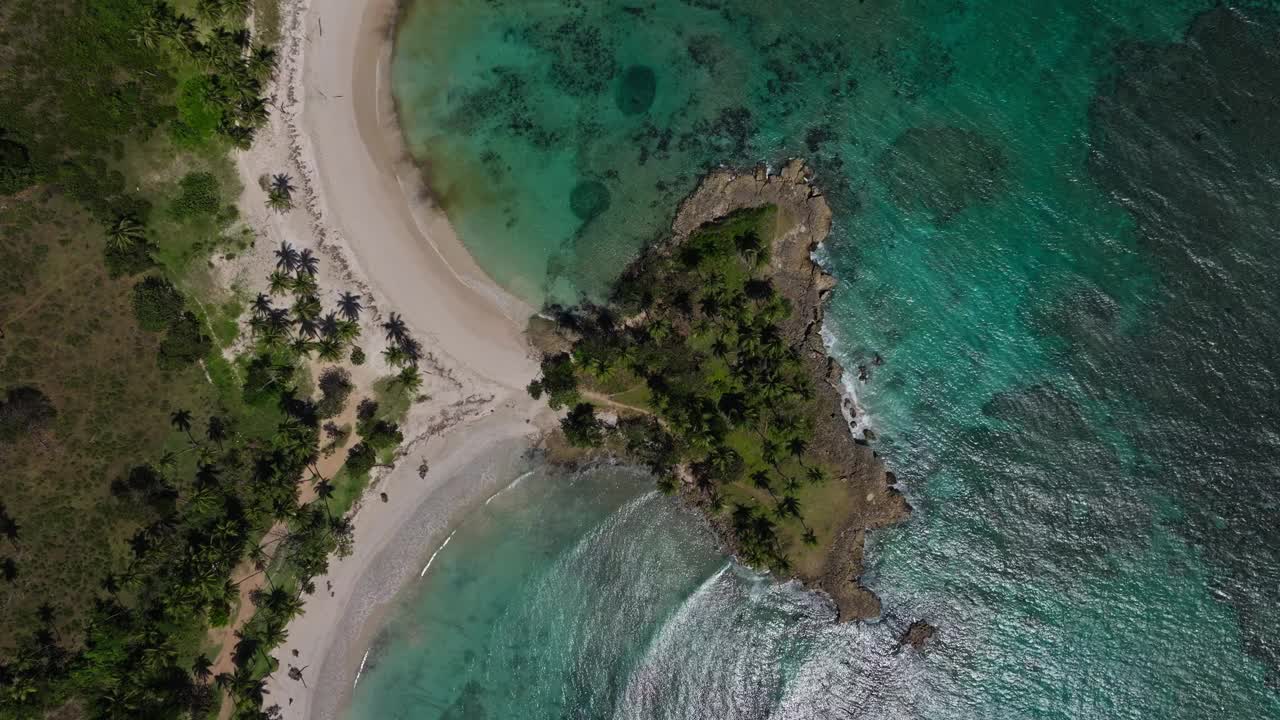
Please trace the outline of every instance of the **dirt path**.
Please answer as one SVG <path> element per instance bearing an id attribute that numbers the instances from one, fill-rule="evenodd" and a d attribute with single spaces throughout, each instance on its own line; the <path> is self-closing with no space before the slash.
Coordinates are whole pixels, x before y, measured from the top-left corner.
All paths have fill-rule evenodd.
<path id="1" fill-rule="evenodd" d="M 236 632 L 244 627 L 251 619 L 256 609 L 251 598 L 253 594 L 267 586 L 267 572 L 258 572 L 251 561 L 245 561 L 238 566 L 232 576 L 232 581 L 238 584 L 239 598 L 235 617 L 227 626 L 210 630 L 209 639 L 220 647 L 211 669 L 214 677 L 222 673 L 232 673 L 235 669 L 233 656 L 237 641 Z M 315 468 L 322 477 L 331 480 L 345 462 L 347 449 L 360 440 L 354 429 L 357 413 L 357 403 L 351 400 L 339 415 L 330 420 L 339 427 L 350 425 L 353 429 L 344 443 L 335 447 L 330 455 L 320 457 Z M 264 539 L 272 545 L 265 551 L 268 567 L 275 556 L 275 552 L 288 528 L 282 523 L 277 523 L 268 532 Z M 314 477 L 301 484 L 299 491 L 299 505 L 305 505 L 317 499 L 316 481 Z M 224 692 L 217 720 L 229 720 L 234 710 L 230 695 Z M 323 434 L 320 443 L 325 444 Z"/>
<path id="2" fill-rule="evenodd" d="M 644 415 L 653 415 L 651 410 L 637 406 L 631 405 L 614 400 L 611 395 L 605 395 L 594 391 L 584 390 L 580 390 L 580 394 L 586 399 L 593 403 L 616 409 L 620 409 Z"/>

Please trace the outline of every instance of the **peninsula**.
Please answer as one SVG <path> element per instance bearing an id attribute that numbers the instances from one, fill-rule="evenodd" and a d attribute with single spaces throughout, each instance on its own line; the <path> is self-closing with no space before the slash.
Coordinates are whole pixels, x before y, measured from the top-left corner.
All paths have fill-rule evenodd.
<path id="1" fill-rule="evenodd" d="M 879 615 L 879 599 L 861 584 L 865 532 L 904 520 L 911 510 L 872 450 L 852 436 L 853 410 L 842 388 L 843 368 L 827 353 L 821 334 L 825 303 L 836 282 L 811 257 L 830 232 L 831 210 L 801 161 L 795 159 L 776 175 L 762 168 L 746 174 L 723 169 L 709 174 L 679 208 L 668 240 L 655 244 L 627 269 L 606 306 L 588 305 L 558 312 L 555 340 L 543 342 L 542 376 L 528 388 L 536 398 L 545 395 L 553 408 L 570 408 L 560 427 L 570 446 L 600 449 L 643 464 L 656 474 L 662 491 L 676 493 L 702 509 L 727 546 L 742 560 L 826 592 L 835 602 L 840 622 Z"/>

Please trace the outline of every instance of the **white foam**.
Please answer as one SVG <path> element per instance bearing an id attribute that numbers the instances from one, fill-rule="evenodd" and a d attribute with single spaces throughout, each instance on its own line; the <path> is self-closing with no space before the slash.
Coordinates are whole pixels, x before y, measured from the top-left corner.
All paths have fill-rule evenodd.
<path id="1" fill-rule="evenodd" d="M 425 576 L 425 575 L 432 564 L 441 551 L 447 546 L 456 532 L 456 530 L 449 534 L 449 535 L 445 540 L 430 557 L 420 574 L 420 578 Z"/>
<path id="2" fill-rule="evenodd" d="M 859 402 L 857 391 L 858 380 L 847 368 L 842 371 L 841 382 L 845 396 L 850 400 L 850 404 L 841 403 L 841 411 L 852 435 L 856 438 L 861 437 L 873 424 L 871 416 Z M 840 360 L 837 350 L 837 341 L 835 337 L 826 327 L 825 323 L 820 332 L 829 355 Z M 843 360 L 840 366 L 844 366 Z"/>
<path id="3" fill-rule="evenodd" d="M 523 480 L 533 474 L 534 471 L 527 471 L 519 476 L 508 485 L 496 492 L 487 499 L 484 504 L 487 505 L 500 495 L 510 489 L 513 488 Z"/>
<path id="4" fill-rule="evenodd" d="M 364 669 L 368 657 L 371 651 L 367 649 L 363 656 L 357 673 L 353 682 L 353 688 L 357 685 Z"/>

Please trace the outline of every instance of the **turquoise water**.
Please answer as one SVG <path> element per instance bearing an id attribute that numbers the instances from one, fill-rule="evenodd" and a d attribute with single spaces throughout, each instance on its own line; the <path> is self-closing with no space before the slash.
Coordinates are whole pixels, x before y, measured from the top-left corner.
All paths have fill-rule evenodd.
<path id="1" fill-rule="evenodd" d="M 874 536 L 868 579 L 887 609 L 880 624 L 830 628 L 819 599 L 724 565 L 690 522 L 621 522 L 626 503 L 599 506 L 552 544 L 558 558 L 605 523 L 619 522 L 591 545 L 605 559 L 641 537 L 665 575 L 618 572 L 605 582 L 570 566 L 513 575 L 503 563 L 475 569 L 520 615 L 526 646 L 571 626 L 594 641 L 557 647 L 564 657 L 530 664 L 436 629 L 415 649 L 394 640 L 360 686 L 354 717 L 441 717 L 460 698 L 499 717 L 904 717 L 949 718 L 1280 717 L 1280 470 L 1280 260 L 1273 228 L 1280 227 L 1280 20 L 1259 2 L 1242 11 L 1210 10 L 1211 2 L 881 2 L 661 0 L 648 3 L 472 0 L 447 3 L 417 1 L 401 26 L 394 76 L 408 137 L 463 240 L 495 278 L 537 303 L 598 296 L 638 248 L 668 225 L 675 205 L 708 167 L 809 157 L 836 213 L 836 229 L 821 256 L 839 280 L 826 327 L 846 367 L 885 357 L 857 394 L 916 512 L 908 523 Z M 919 616 L 941 628 L 927 653 L 893 652 L 893 635 Z M 589 608 L 653 593 L 649 614 L 620 628 Z M 387 685 L 371 715 L 364 690 L 401 668 L 396 687 L 424 683 L 440 690 L 430 706 Z M 461 673 L 434 648 L 453 644 L 486 660 L 481 675 Z M 453 600 L 428 582 L 412 604 L 416 612 L 441 612 Z M 555 482 L 527 499 L 529 514 L 558 512 Z M 475 553 L 508 530 L 451 546 L 439 558 Z M 688 554 L 663 554 L 675 542 Z"/>

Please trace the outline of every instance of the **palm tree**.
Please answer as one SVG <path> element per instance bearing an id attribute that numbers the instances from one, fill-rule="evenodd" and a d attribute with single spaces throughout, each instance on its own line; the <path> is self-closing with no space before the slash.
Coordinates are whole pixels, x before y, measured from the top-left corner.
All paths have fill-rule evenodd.
<path id="1" fill-rule="evenodd" d="M 163 37 L 163 29 L 160 20 L 154 12 L 147 15 L 132 32 L 133 38 L 138 45 L 147 49 L 154 49 Z"/>
<path id="2" fill-rule="evenodd" d="M 399 367 L 405 364 L 408 359 L 404 350 L 400 345 L 393 344 L 386 347 L 382 354 L 388 364 L 394 366 Z"/>
<path id="3" fill-rule="evenodd" d="M 808 441 L 798 435 L 790 438 L 787 442 L 787 448 L 791 455 L 800 461 L 804 453 L 808 446 Z"/>
<path id="4" fill-rule="evenodd" d="M 423 380 L 419 371 L 415 366 L 410 366 L 403 368 L 399 374 L 399 380 L 410 392 L 415 392 L 421 388 Z"/>
<path id="5" fill-rule="evenodd" d="M 320 332 L 326 337 L 335 338 L 339 335 L 340 325 L 338 320 L 335 314 L 331 312 L 324 315 L 321 319 L 319 325 Z"/>
<path id="6" fill-rule="evenodd" d="M 184 15 L 177 15 L 168 28 L 169 38 L 178 43 L 189 52 L 196 50 L 199 42 L 194 18 Z"/>
<path id="7" fill-rule="evenodd" d="M 327 516 L 332 517 L 329 512 L 329 499 L 334 495 L 335 487 L 326 479 L 317 475 L 318 480 L 315 484 L 314 488 L 318 497 L 323 501 Z"/>
<path id="8" fill-rule="evenodd" d="M 263 293 L 259 293 L 251 305 L 252 312 L 259 317 L 267 315 L 272 310 L 272 302 L 269 296 Z"/>
<path id="9" fill-rule="evenodd" d="M 288 308 L 275 308 L 270 311 L 267 317 L 269 332 L 276 336 L 287 334 L 292 326 L 292 319 Z"/>
<path id="10" fill-rule="evenodd" d="M 318 343 L 314 343 L 305 337 L 299 335 L 291 340 L 290 347 L 293 352 L 300 356 L 309 357 L 312 350 L 318 350 Z"/>
<path id="11" fill-rule="evenodd" d="M 805 544 L 811 546 L 816 546 L 818 541 L 817 540 L 816 534 L 812 528 L 805 528 L 802 539 Z"/>
<path id="12" fill-rule="evenodd" d="M 316 323 L 312 318 L 305 316 L 300 316 L 298 322 L 298 332 L 299 336 L 308 340 L 314 339 L 317 335 L 318 327 Z"/>
<path id="13" fill-rule="evenodd" d="M 290 619 L 298 614 L 302 607 L 302 602 L 295 596 L 283 588 L 278 587 L 273 589 L 266 595 L 264 604 L 271 613 L 286 620 Z"/>
<path id="14" fill-rule="evenodd" d="M 282 241 L 279 248 L 274 252 L 277 259 L 276 269 L 286 272 L 293 272 L 298 266 L 299 255 L 298 251 L 287 242 Z"/>
<path id="15" fill-rule="evenodd" d="M 252 8 L 252 0 L 217 0 L 221 6 L 223 12 L 233 19 L 242 21 L 249 15 Z"/>
<path id="16" fill-rule="evenodd" d="M 767 436 L 763 442 L 761 447 L 762 457 L 766 463 L 776 466 L 780 447 L 776 440 Z"/>
<path id="17" fill-rule="evenodd" d="M 186 433 L 192 445 L 197 445 L 191 433 L 191 415 L 190 411 L 180 408 L 174 410 L 171 414 L 170 418 L 171 424 L 176 430 Z"/>
<path id="18" fill-rule="evenodd" d="M 343 348 L 341 343 L 333 337 L 324 337 L 316 344 L 317 356 L 320 359 L 327 362 L 335 362 L 341 360 L 343 353 Z"/>
<path id="19" fill-rule="evenodd" d="M 778 501 L 776 511 L 779 518 L 785 518 L 789 516 L 800 518 L 800 504 L 797 498 L 793 495 L 788 494 Z"/>
<path id="20" fill-rule="evenodd" d="M 253 97 L 242 102 L 238 109 L 238 117 L 241 124 L 255 128 L 264 127 L 268 122 L 270 113 L 265 99 L 260 97 Z M 256 79 L 250 78 L 251 84 L 256 84 Z"/>
<path id="21" fill-rule="evenodd" d="M 299 274 L 305 273 L 306 275 L 315 276 L 318 270 L 318 258 L 316 258 L 310 249 L 303 249 L 297 258 L 297 269 Z"/>
<path id="22" fill-rule="evenodd" d="M 206 20 L 215 23 L 221 19 L 224 11 L 223 0 L 197 0 L 196 5 L 196 10 L 199 15 Z"/>
<path id="23" fill-rule="evenodd" d="M 407 331 L 407 327 L 403 320 L 398 313 L 391 312 L 387 321 L 381 325 L 386 332 L 386 339 L 390 342 L 401 343 L 408 336 Z"/>
<path id="24" fill-rule="evenodd" d="M 271 273 L 268 279 L 270 295 L 282 295 L 292 290 L 295 284 L 294 279 L 289 275 L 284 272 L 278 270 Z"/>
<path id="25" fill-rule="evenodd" d="M 280 173 L 273 175 L 271 182 L 271 189 L 282 194 L 286 197 L 291 197 L 294 189 L 291 178 L 288 174 Z"/>
<path id="26" fill-rule="evenodd" d="M 277 57 L 275 51 L 267 47 L 258 47 L 254 51 L 248 61 L 247 70 L 255 77 L 260 78 L 264 78 L 273 72 L 277 64 Z"/>
<path id="27" fill-rule="evenodd" d="M 300 319 L 305 318 L 315 321 L 319 316 L 322 308 L 318 299 L 313 295 L 300 295 L 297 296 L 292 308 L 294 315 Z"/>
<path id="28" fill-rule="evenodd" d="M 221 451 L 223 443 L 227 436 L 227 430 L 225 422 L 220 416 L 211 416 L 208 421 L 206 432 L 206 436 L 208 440 L 217 444 Z"/>
<path id="29" fill-rule="evenodd" d="M 826 481 L 827 477 L 825 471 L 817 465 L 806 468 L 806 476 L 810 483 L 815 484 L 820 484 Z"/>
<path id="30" fill-rule="evenodd" d="M 191 672 L 198 682 L 206 684 L 212 675 L 211 671 L 212 663 L 210 659 L 204 654 L 199 654 L 192 662 Z"/>
<path id="31" fill-rule="evenodd" d="M 723 359 L 726 357 L 729 351 L 729 347 L 723 336 L 717 336 L 712 345 L 711 350 L 716 357 Z"/>
<path id="32" fill-rule="evenodd" d="M 145 227 L 133 215 L 121 215 L 108 227 L 108 245 L 115 250 L 127 250 L 135 244 L 145 242 Z"/>
<path id="33" fill-rule="evenodd" d="M 751 473 L 750 478 L 754 486 L 759 489 L 764 490 L 777 502 L 777 499 L 772 488 L 767 471 L 763 469 L 759 469 Z"/>
<path id="34" fill-rule="evenodd" d="M 416 367 L 422 356 L 421 344 L 415 338 L 409 337 L 405 337 L 400 344 L 406 362 L 411 366 Z"/>
<path id="35" fill-rule="evenodd" d="M 298 272 L 293 280 L 293 290 L 295 295 L 306 296 L 314 296 L 318 290 L 318 282 L 314 276 L 306 273 Z"/>
<path id="36" fill-rule="evenodd" d="M 290 196 L 280 192 L 277 189 L 273 188 L 267 192 L 266 206 L 270 209 L 283 214 L 293 208 L 293 202 Z"/>
<path id="37" fill-rule="evenodd" d="M 349 321 L 356 322 L 359 320 L 359 315 L 363 308 L 360 301 L 362 296 L 347 291 L 342 293 L 338 301 L 338 309 L 340 314 Z"/>

